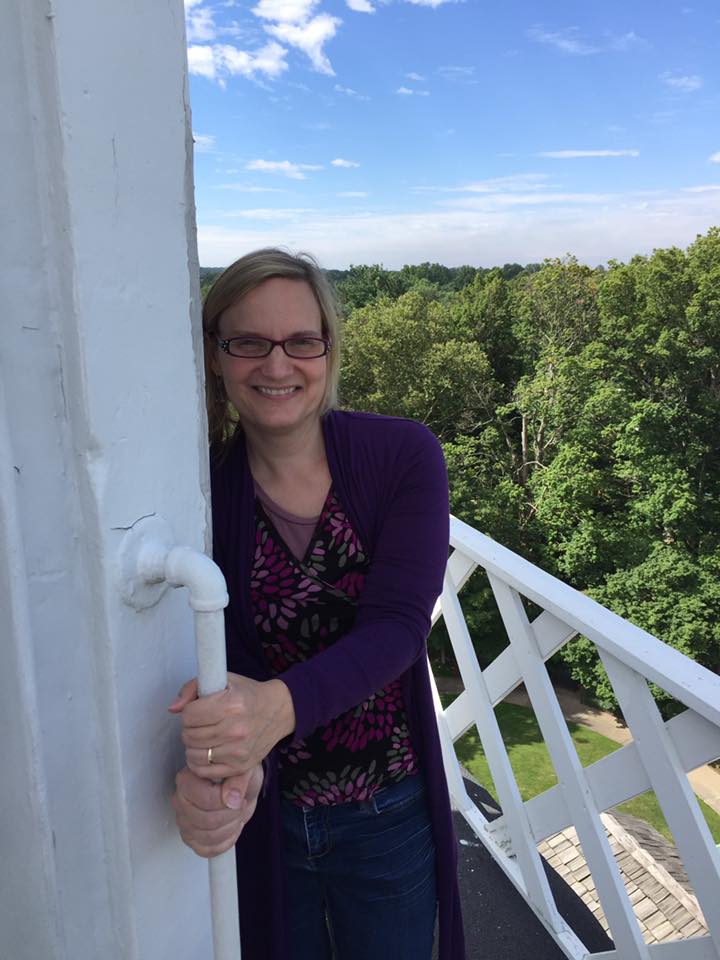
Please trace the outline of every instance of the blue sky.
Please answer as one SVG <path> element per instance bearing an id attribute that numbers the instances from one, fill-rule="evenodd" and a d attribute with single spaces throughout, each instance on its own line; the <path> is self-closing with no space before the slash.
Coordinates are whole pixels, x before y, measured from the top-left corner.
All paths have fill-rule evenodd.
<path id="1" fill-rule="evenodd" d="M 352 263 L 382 263 L 389 268 L 425 261 L 481 266 L 537 260 L 572 253 L 592 265 L 671 245 L 684 246 L 720 220 L 720 3 L 708 0 L 684 5 L 667 0 L 531 3 L 526 0 L 384 0 L 185 0 L 195 149 L 195 174 L 200 260 L 204 266 L 222 266 L 259 245 L 282 245 L 314 253 L 325 267 L 343 268 Z"/>

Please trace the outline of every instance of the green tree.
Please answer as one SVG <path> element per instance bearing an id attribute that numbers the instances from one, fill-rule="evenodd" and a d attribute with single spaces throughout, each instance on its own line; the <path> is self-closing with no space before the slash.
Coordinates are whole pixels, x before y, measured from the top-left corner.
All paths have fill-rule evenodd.
<path id="1" fill-rule="evenodd" d="M 477 274 L 473 281 L 465 286 L 453 302 L 453 311 L 456 325 L 468 336 L 474 337 L 489 358 L 495 379 L 508 388 L 515 384 L 520 373 L 518 358 L 518 344 L 513 331 L 513 317 L 511 288 L 500 270 L 495 269 L 485 274 Z"/>
<path id="2" fill-rule="evenodd" d="M 448 465 L 452 511 L 462 519 L 571 583 L 715 671 L 720 668 L 720 641 L 716 624 L 720 551 L 720 229 L 712 229 L 684 251 L 672 248 L 593 270 L 571 257 L 515 270 L 515 265 L 476 273 L 460 286 L 454 269 L 428 263 L 393 273 L 379 267 L 353 268 L 350 289 L 354 306 L 346 324 L 342 399 L 349 406 L 424 420 L 442 439 Z M 477 573 L 465 588 L 464 607 L 481 663 L 487 663 L 506 642 L 489 586 Z M 572 676 L 605 706 L 617 706 L 592 643 L 579 637 L 561 653 Z M 666 715 L 677 709 L 664 692 L 654 691 Z M 439 630 L 431 640 L 435 651 L 446 651 L 446 639 Z"/>
<path id="3" fill-rule="evenodd" d="M 619 571 L 609 576 L 603 587 L 593 591 L 594 598 L 620 615 L 638 625 L 714 672 L 720 672 L 720 627 L 716 613 L 720 606 L 720 556 L 716 554 L 696 559 L 683 547 L 656 544 L 646 559 L 632 569 Z M 617 699 L 592 643 L 585 638 L 579 638 L 566 648 L 566 659 L 576 680 L 591 692 L 600 705 L 607 709 L 618 711 Z M 664 717 L 669 717 L 684 709 L 664 690 L 652 685 L 653 693 Z"/>
<path id="4" fill-rule="evenodd" d="M 395 299 L 407 290 L 407 283 L 400 277 L 396 271 L 388 271 L 378 264 L 372 265 L 351 265 L 343 280 L 336 285 L 339 297 L 346 310 L 351 311 L 371 303 L 383 296 Z"/>
<path id="5" fill-rule="evenodd" d="M 355 310 L 346 322 L 344 333 L 344 357 L 341 382 L 343 403 L 347 406 L 417 419 L 427 424 L 444 441 L 462 434 L 473 435 L 494 417 L 498 389 L 487 358 L 477 344 L 454 336 L 451 313 L 436 291 L 424 288 L 412 290 L 393 301 L 385 297 L 364 308 Z"/>

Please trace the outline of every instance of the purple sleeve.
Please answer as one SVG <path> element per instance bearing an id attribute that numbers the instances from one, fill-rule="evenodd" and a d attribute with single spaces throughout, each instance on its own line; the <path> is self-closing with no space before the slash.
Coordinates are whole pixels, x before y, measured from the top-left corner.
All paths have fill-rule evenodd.
<path id="1" fill-rule="evenodd" d="M 435 437 L 425 428 L 413 423 L 402 449 L 395 451 L 396 482 L 388 486 L 392 496 L 379 507 L 383 522 L 377 532 L 369 573 L 360 599 L 354 628 L 327 650 L 304 662 L 293 666 L 279 677 L 286 683 L 292 695 L 296 717 L 295 735 L 301 738 L 357 704 L 405 672 L 424 653 L 432 608 L 441 588 L 448 555 L 449 519 L 447 475 L 441 447 Z M 377 471 L 385 465 L 376 464 Z"/>

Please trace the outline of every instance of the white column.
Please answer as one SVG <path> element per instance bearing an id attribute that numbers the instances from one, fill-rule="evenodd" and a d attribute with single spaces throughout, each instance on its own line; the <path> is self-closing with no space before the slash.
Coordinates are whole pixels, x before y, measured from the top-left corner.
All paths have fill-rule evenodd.
<path id="1" fill-rule="evenodd" d="M 126 529 L 142 516 L 158 512 L 170 520 L 180 541 L 203 550 L 207 531 L 208 498 L 205 427 L 201 412 L 201 345 L 182 0 L 140 4 L 103 0 L 4 0 L 0 7 L 0 300 L 2 307 L 0 357 L 0 724 L 4 735 L 0 779 L 0 955 L 15 960 L 194 960 L 211 955 L 206 866 L 178 842 L 168 800 L 181 755 L 176 722 L 164 710 L 182 682 L 194 673 L 192 619 L 186 597 L 173 592 L 141 614 L 124 605 L 117 591 L 116 551 Z"/>

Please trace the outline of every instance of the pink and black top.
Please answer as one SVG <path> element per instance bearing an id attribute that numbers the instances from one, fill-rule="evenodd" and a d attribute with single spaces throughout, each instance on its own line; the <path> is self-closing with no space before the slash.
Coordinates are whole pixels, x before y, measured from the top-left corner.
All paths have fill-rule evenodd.
<path id="1" fill-rule="evenodd" d="M 278 506 L 256 485 L 255 516 L 255 550 L 251 576 L 251 597 L 255 626 L 273 677 L 329 648 L 352 628 L 369 565 L 366 554 L 335 492 L 331 488 L 319 517 L 310 519 L 295 517 Z M 417 757 L 411 744 L 401 684 L 397 679 L 308 735 L 293 740 L 279 749 L 279 775 L 282 797 L 300 806 L 330 805 L 369 799 L 378 788 L 417 772 Z"/>

